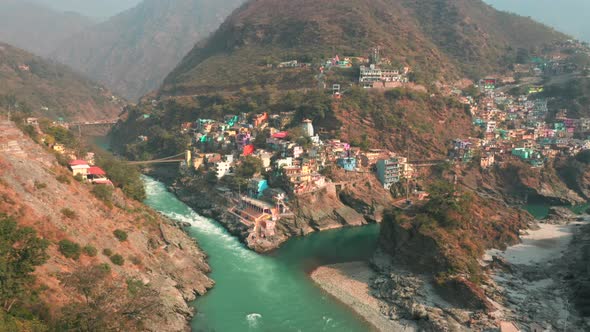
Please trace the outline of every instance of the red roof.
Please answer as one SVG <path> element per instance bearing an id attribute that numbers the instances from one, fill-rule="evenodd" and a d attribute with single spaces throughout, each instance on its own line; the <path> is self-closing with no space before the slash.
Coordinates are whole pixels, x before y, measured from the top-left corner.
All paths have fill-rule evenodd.
<path id="1" fill-rule="evenodd" d="M 74 161 L 70 161 L 69 164 L 70 166 L 74 166 L 87 165 L 88 163 L 86 161 L 82 160 L 72 160 Z"/>
<path id="2" fill-rule="evenodd" d="M 99 167 L 95 166 L 91 166 L 87 171 L 87 174 L 92 175 L 106 175 L 106 172 Z"/>
<path id="3" fill-rule="evenodd" d="M 273 138 L 283 139 L 287 137 L 288 135 L 288 133 L 286 132 L 278 132 L 272 135 Z"/>

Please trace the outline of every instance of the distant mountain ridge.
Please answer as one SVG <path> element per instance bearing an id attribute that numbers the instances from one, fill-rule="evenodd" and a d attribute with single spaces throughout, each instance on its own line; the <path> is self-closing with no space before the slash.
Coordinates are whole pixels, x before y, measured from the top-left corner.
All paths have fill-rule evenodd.
<path id="1" fill-rule="evenodd" d="M 55 10 L 43 5 L 35 3 L 31 0 L 0 0 L 0 42 L 5 42 L 18 47 L 25 49 L 38 55 L 47 56 L 57 47 L 58 43 L 75 33 L 79 32 L 95 24 L 94 20 L 73 12 L 67 12 Z"/>
<path id="2" fill-rule="evenodd" d="M 0 96 L 1 102 L 6 103 L 8 98 L 14 97 L 22 111 L 29 110 L 34 115 L 55 119 L 62 117 L 67 120 L 80 121 L 114 119 L 122 110 L 123 102 L 116 97 L 107 89 L 81 76 L 65 66 L 48 61 L 7 44 L 0 42 Z M 0 105 L 6 107 L 15 105 Z"/>
<path id="3" fill-rule="evenodd" d="M 91 17 L 95 19 L 106 19 L 128 9 L 133 7 L 138 4 L 142 0 L 27 0 L 29 1 L 45 5 L 59 11 L 69 11 L 78 13 L 85 16 Z"/>
<path id="4" fill-rule="evenodd" d="M 517 0 L 484 0 L 488 3 L 498 9 L 513 12 L 520 15 L 527 16 L 565 32 L 583 41 L 590 42 L 590 21 L 587 13 L 590 12 L 590 1 L 584 0 Z"/>
<path id="5" fill-rule="evenodd" d="M 187 94 L 256 85 L 281 84 L 276 71 L 264 68 L 264 61 L 286 61 L 292 59 L 313 59 L 317 63 L 337 54 L 346 55 L 366 56 L 371 47 L 380 47 L 385 55 L 395 62 L 408 64 L 428 82 L 443 76 L 457 78 L 465 76 L 472 77 L 500 70 L 513 60 L 517 48 L 532 48 L 554 40 L 568 38 L 563 34 L 527 18 L 497 11 L 479 0 L 319 0 L 315 1 L 297 0 L 259 0 L 249 2 L 234 12 L 208 40 L 197 45 L 166 79 L 162 89 L 163 94 Z"/>
<path id="6" fill-rule="evenodd" d="M 215 30 L 227 15 L 243 1 L 241 0 L 145 0 L 139 5 L 69 38 L 59 45 L 53 55 L 55 59 L 78 70 L 129 98 L 134 99 L 158 87 L 163 79 L 192 47 L 196 42 Z"/>

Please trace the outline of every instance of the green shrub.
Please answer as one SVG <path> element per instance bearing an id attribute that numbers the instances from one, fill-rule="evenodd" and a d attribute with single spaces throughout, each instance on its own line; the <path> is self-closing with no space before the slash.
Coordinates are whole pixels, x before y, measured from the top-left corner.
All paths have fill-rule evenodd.
<path id="1" fill-rule="evenodd" d="M 130 259 L 130 261 L 135 265 L 141 265 L 142 261 L 138 256 L 132 256 L 128 258 Z"/>
<path id="2" fill-rule="evenodd" d="M 104 271 L 106 272 L 110 272 L 111 270 L 111 266 L 107 263 L 103 263 L 99 265 L 99 268 Z"/>
<path id="3" fill-rule="evenodd" d="M 113 232 L 113 233 L 116 238 L 120 241 L 126 241 L 128 237 L 127 233 L 125 231 L 118 229 Z"/>
<path id="4" fill-rule="evenodd" d="M 47 187 L 47 184 L 42 182 L 36 181 L 35 180 L 34 185 L 37 190 L 39 190 L 43 189 Z"/>
<path id="5" fill-rule="evenodd" d="M 75 219 L 77 216 L 76 212 L 68 208 L 64 208 L 60 210 L 63 216 L 69 219 Z"/>
<path id="6" fill-rule="evenodd" d="M 81 252 L 81 248 L 80 245 L 76 243 L 66 239 L 62 240 L 58 243 L 60 253 L 67 258 L 72 258 L 70 259 L 78 260 L 80 256 Z"/>
<path id="7" fill-rule="evenodd" d="M 59 165 L 66 167 L 69 166 L 69 161 L 70 161 L 68 157 L 59 153 L 55 152 L 54 154 Z"/>
<path id="8" fill-rule="evenodd" d="M 104 255 L 108 257 L 112 256 L 113 253 L 111 249 L 106 248 L 102 250 L 104 251 L 102 252 L 103 254 Z"/>
<path id="9" fill-rule="evenodd" d="M 63 175 L 60 175 L 56 176 L 56 180 L 61 183 L 68 184 L 71 182 L 68 176 L 61 174 Z"/>
<path id="10" fill-rule="evenodd" d="M 76 174 L 74 177 L 75 180 L 79 182 L 83 182 L 84 180 L 83 176 L 81 175 L 83 174 Z"/>
<path id="11" fill-rule="evenodd" d="M 104 185 L 96 185 L 92 188 L 91 192 L 99 199 L 105 202 L 110 202 L 112 198 L 113 193 L 114 189 L 110 186 Z"/>
<path id="12" fill-rule="evenodd" d="M 87 256 L 91 257 L 95 257 L 97 254 L 97 249 L 94 247 L 90 245 L 86 245 L 85 247 L 84 245 L 83 251 Z"/>
<path id="13" fill-rule="evenodd" d="M 110 260 L 111 260 L 113 264 L 121 266 L 124 265 L 124 259 L 121 255 L 117 254 L 116 254 L 112 256 L 111 255 Z"/>

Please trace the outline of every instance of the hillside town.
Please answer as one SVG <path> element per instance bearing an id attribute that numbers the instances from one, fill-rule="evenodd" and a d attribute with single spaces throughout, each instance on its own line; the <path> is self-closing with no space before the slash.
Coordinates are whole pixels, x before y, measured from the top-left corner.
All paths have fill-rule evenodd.
<path id="1" fill-rule="evenodd" d="M 568 109 L 549 110 L 549 99 L 543 95 L 544 88 L 542 84 L 528 84 L 519 89 L 522 94 L 511 95 L 506 87 L 514 87 L 514 77 L 505 78 L 487 78 L 480 80 L 476 86 L 481 94 L 475 99 L 458 92 L 463 103 L 468 106 L 473 119 L 473 124 L 479 134 L 479 137 L 457 138 L 451 142 L 448 156 L 450 160 L 462 163 L 477 162 L 482 169 L 488 169 L 494 165 L 517 159 L 527 163 L 534 168 L 542 167 L 558 156 L 574 156 L 584 150 L 590 149 L 590 118 L 570 116 Z M 514 75 L 520 75 L 522 81 L 529 80 L 540 83 L 540 76 L 553 77 L 586 69 L 580 68 L 568 61 L 568 57 L 563 54 L 563 50 L 573 50 L 579 52 L 587 52 L 583 45 L 572 42 L 561 45 L 561 52 L 555 52 L 544 58 L 537 57 L 531 58 L 528 65 L 515 65 Z"/>
<path id="2" fill-rule="evenodd" d="M 393 184 L 412 178 L 414 170 L 407 158 L 390 151 L 379 149 L 362 150 L 338 139 L 322 139 L 315 131 L 312 121 L 306 118 L 297 126 L 286 131 L 284 126 L 292 121 L 293 112 L 286 112 L 279 115 L 271 116 L 265 114 L 227 116 L 224 122 L 210 119 L 200 119 L 192 123 L 184 123 L 179 129 L 183 134 L 192 136 L 192 148 L 185 153 L 186 160 L 181 163 L 181 168 L 186 172 L 203 171 L 218 181 L 217 190 L 221 193 L 229 193 L 233 178 L 243 176 L 241 169 L 252 164 L 259 165 L 246 180 L 246 186 L 237 189 L 238 198 L 233 199 L 234 205 L 227 210 L 241 222 L 253 228 L 253 232 L 259 233 L 259 225 L 263 230 L 262 237 L 272 236 L 275 224 L 280 218 L 291 214 L 288 201 L 290 197 L 302 196 L 322 190 L 333 181 L 326 175 L 331 167 L 336 167 L 346 172 L 364 174 L 372 174 L 377 177 L 385 189 L 390 189 Z"/>
<path id="3" fill-rule="evenodd" d="M 276 224 L 281 218 L 292 216 L 291 200 L 337 185 L 330 176 L 331 169 L 336 168 L 342 171 L 376 178 L 393 197 L 402 202 L 401 207 L 422 201 L 429 196 L 419 185 L 420 168 L 446 163 L 453 163 L 459 166 L 475 164 L 485 171 L 497 164 L 520 160 L 535 168 L 542 167 L 557 156 L 572 156 L 585 149 L 590 149 L 590 118 L 568 118 L 568 111 L 549 112 L 549 101 L 543 94 L 542 75 L 554 77 L 581 70 L 570 62 L 564 50 L 584 51 L 583 45 L 568 42 L 555 47 L 553 54 L 529 58 L 526 65 L 515 64 L 511 76 L 484 78 L 472 85 L 468 94 L 466 89 L 448 88 L 448 94 L 459 100 L 469 110 L 477 137 L 458 137 L 448 143 L 447 160 L 425 161 L 412 160 L 409 151 L 391 151 L 376 147 L 361 148 L 350 143 L 317 131 L 312 119 L 298 119 L 295 111 L 287 110 L 277 113 L 245 113 L 225 115 L 223 119 L 200 118 L 180 125 L 177 134 L 190 138 L 190 145 L 185 152 L 181 167 L 184 175 L 205 174 L 220 196 L 224 196 L 232 203 L 227 212 L 261 238 L 273 236 Z M 394 70 L 389 60 L 380 56 L 380 50 L 376 48 L 366 57 L 334 57 L 317 65 L 290 60 L 275 66 L 282 70 L 319 67 L 320 77 L 332 69 L 357 70 L 357 86 L 366 89 L 421 88 L 408 85 L 411 69 L 407 66 Z M 342 84 L 321 87 L 331 93 L 335 103 L 347 96 Z M 513 87 L 518 87 L 515 77 L 521 82 L 527 82 L 515 95 Z M 149 142 L 149 137 L 140 134 L 138 141 Z"/>

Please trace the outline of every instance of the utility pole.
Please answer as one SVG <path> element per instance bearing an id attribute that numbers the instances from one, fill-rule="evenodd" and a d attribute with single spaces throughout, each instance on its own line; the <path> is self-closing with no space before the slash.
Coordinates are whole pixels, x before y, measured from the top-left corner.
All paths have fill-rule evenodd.
<path id="1" fill-rule="evenodd" d="M 406 203 L 409 203 L 409 188 L 410 190 L 409 181 L 409 176 L 406 174 L 403 175 L 406 176 Z M 407 145 L 407 155 L 406 166 L 407 168 L 410 162 L 410 148 L 408 143 Z"/>
<path id="2" fill-rule="evenodd" d="M 565 312 L 566 316 L 564 322 L 564 332 L 567 332 L 567 325 L 569 317 L 569 299 L 566 299 L 565 307 L 566 313 Z"/>

